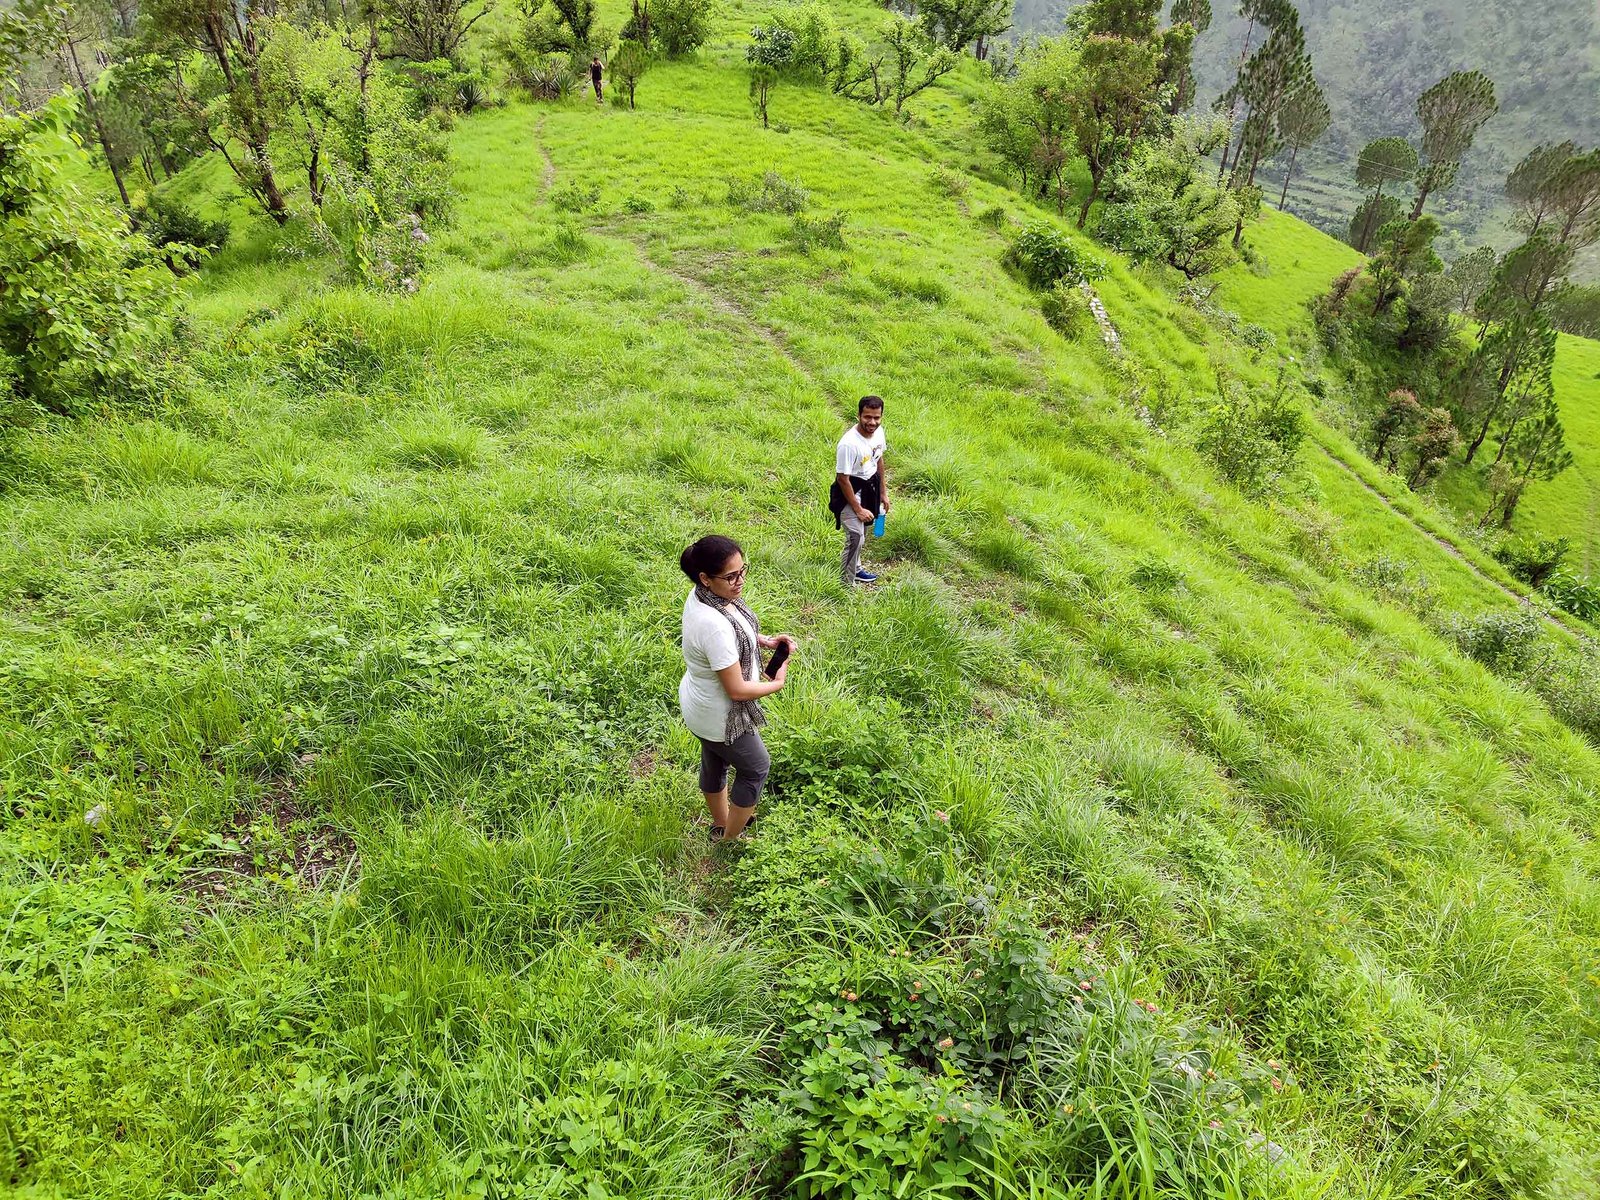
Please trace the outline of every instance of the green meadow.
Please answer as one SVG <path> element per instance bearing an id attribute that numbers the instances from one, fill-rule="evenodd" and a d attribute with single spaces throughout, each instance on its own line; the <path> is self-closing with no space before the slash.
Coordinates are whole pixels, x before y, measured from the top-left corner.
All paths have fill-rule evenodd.
<path id="1" fill-rule="evenodd" d="M 1057 333 L 1001 261 L 1014 228 L 1051 215 L 967 172 L 965 77 L 927 94 L 914 130 L 809 85 L 780 86 L 769 132 L 754 122 L 731 44 L 645 76 L 638 109 L 515 102 L 459 120 L 450 135 L 458 199 L 413 296 L 350 287 L 301 229 L 246 220 L 207 163 L 179 182 L 237 220 L 234 238 L 192 282 L 167 404 L 30 430 L 0 500 L 0 1182 L 21 1197 L 1263 1197 L 1584 1197 L 1600 1186 L 1600 751 L 1529 692 L 1459 653 L 1440 625 L 1514 607 L 1495 563 L 1439 544 L 1435 518 L 1321 423 L 1279 499 L 1250 500 L 1220 479 L 1189 437 L 1217 372 L 1262 383 L 1311 338 L 1302 302 L 1352 255 L 1279 215 L 1252 229 L 1262 266 L 1230 276 L 1216 299 L 1280 339 L 1263 351 L 1107 253 L 1098 289 L 1125 350 Z M 772 785 L 747 842 L 709 848 L 692 739 L 676 715 L 682 546 L 710 530 L 742 541 L 762 627 L 802 639 L 788 687 L 768 703 Z M 883 582 L 850 596 L 836 584 L 838 537 L 824 506 L 833 446 L 866 391 L 885 396 L 893 515 L 866 557 Z M 805 192 L 797 214 L 751 208 L 767 171 Z M 1528 499 L 1530 519 L 1570 506 L 1589 502 L 1555 486 Z M 1600 369 L 1564 342 L 1567 375 Z"/>
<path id="2" fill-rule="evenodd" d="M 1534 480 L 1519 510 L 1515 529 L 1553 537 L 1565 536 L 1571 543 L 1570 563 L 1585 575 L 1600 572 L 1600 342 L 1561 333 L 1558 338 L 1553 382 L 1574 464 L 1551 481 Z M 1313 338 L 1305 306 L 1341 272 L 1357 265 L 1362 257 L 1349 246 L 1293 218 L 1269 211 L 1251 230 L 1250 242 L 1258 261 L 1231 267 L 1220 279 L 1216 297 L 1229 308 L 1292 342 L 1309 349 Z M 1470 526 L 1483 511 L 1487 497 L 1479 478 L 1466 472 L 1452 469 L 1440 483 L 1442 498 Z M 1352 435 L 1365 434 L 1369 414 L 1323 405 L 1324 415 Z"/>

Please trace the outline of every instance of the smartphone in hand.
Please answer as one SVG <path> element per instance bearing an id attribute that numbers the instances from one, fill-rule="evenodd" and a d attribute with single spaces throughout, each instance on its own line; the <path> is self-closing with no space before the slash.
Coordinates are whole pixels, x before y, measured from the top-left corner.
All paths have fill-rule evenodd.
<path id="1" fill-rule="evenodd" d="M 790 643 L 786 641 L 781 641 L 775 650 L 771 659 L 763 671 L 768 679 L 774 678 L 778 670 L 788 659 L 790 652 Z"/>

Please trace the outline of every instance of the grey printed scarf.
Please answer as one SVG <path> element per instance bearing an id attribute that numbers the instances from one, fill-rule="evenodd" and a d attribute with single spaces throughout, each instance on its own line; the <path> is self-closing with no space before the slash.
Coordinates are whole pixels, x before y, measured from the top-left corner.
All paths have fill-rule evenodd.
<path id="1" fill-rule="evenodd" d="M 759 621 L 753 612 L 741 601 L 724 599 L 702 585 L 697 584 L 694 588 L 696 599 L 720 612 L 728 619 L 734 631 L 738 648 L 742 678 L 751 683 L 760 679 L 760 666 L 757 645 L 744 625 L 727 611 L 734 608 L 749 624 L 749 629 L 759 636 Z M 754 732 L 766 723 L 766 718 L 758 700 L 736 701 L 731 699 L 725 726 L 725 741 L 730 744 L 746 734 Z"/>

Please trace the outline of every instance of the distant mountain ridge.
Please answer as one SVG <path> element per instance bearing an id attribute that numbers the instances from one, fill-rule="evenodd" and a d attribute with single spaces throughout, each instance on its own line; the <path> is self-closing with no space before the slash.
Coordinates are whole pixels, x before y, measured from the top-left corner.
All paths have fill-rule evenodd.
<path id="1" fill-rule="evenodd" d="M 1455 187 L 1429 206 L 1469 244 L 1510 241 L 1498 210 L 1504 175 L 1534 144 L 1571 139 L 1585 146 L 1600 143 L 1600 4 L 1563 0 L 1530 0 L 1526 3 L 1481 5 L 1449 0 L 1435 4 L 1386 4 L 1376 0 L 1296 0 L 1319 82 L 1328 95 L 1334 121 L 1324 142 L 1301 157 L 1288 207 L 1329 232 L 1342 235 L 1359 196 L 1351 167 L 1362 146 L 1377 136 L 1417 136 L 1416 96 L 1450 71 L 1477 67 L 1494 79 L 1501 110 L 1480 132 Z M 1197 107 L 1206 107 L 1231 82 L 1246 28 L 1234 4 L 1216 0 L 1211 27 L 1196 40 Z M 1075 4 L 1057 0 L 1018 0 L 1015 23 L 1021 32 L 1052 32 Z M 1272 172 L 1281 182 L 1281 163 L 1273 163 Z"/>

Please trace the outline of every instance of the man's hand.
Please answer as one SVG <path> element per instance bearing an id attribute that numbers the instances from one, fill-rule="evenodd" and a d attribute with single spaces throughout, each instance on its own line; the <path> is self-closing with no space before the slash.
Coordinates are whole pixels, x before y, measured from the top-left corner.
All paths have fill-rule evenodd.
<path id="1" fill-rule="evenodd" d="M 881 497 L 882 512 L 886 515 L 890 512 L 891 506 L 891 502 L 886 494 Z"/>
<path id="2" fill-rule="evenodd" d="M 871 525 L 875 519 L 873 515 L 863 506 L 858 503 L 853 505 L 853 510 L 857 516 L 859 521 L 864 525 Z"/>
<path id="3" fill-rule="evenodd" d="M 772 681 L 782 686 L 786 681 L 786 677 L 789 661 L 785 659 L 785 662 L 780 665 L 775 674 L 771 677 Z"/>

